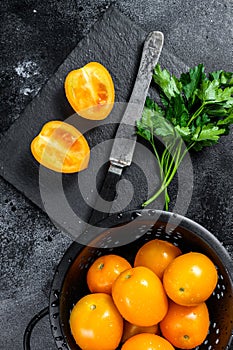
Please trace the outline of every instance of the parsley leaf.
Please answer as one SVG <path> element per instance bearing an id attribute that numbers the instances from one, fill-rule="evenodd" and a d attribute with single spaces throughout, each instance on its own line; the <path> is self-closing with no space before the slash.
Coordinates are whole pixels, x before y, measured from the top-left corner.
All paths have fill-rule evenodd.
<path id="1" fill-rule="evenodd" d="M 161 186 L 150 199 L 147 200 L 142 206 L 146 206 L 154 200 L 163 192 L 165 193 L 165 208 L 168 209 L 169 199 L 167 189 L 175 174 L 185 154 L 191 149 L 199 151 L 205 147 L 213 145 L 217 143 L 222 135 L 228 135 L 230 124 L 233 124 L 233 73 L 220 70 L 207 74 L 202 63 L 183 74 L 178 78 L 173 75 L 166 69 L 161 69 L 159 63 L 154 69 L 153 79 L 156 87 L 159 90 L 161 106 L 151 99 L 147 98 L 141 120 L 137 122 L 137 133 L 152 145 L 160 167 L 161 181 Z M 156 148 L 156 138 L 158 138 L 164 143 L 164 150 L 160 156 Z"/>

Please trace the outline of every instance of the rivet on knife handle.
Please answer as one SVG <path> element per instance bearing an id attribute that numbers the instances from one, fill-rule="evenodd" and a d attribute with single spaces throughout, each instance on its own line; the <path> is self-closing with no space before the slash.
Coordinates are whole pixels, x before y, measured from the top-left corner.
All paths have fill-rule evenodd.
<path id="1" fill-rule="evenodd" d="M 164 37 L 162 32 L 156 31 L 149 33 L 146 39 L 144 45 L 139 68 L 131 96 L 116 134 L 110 156 L 110 160 L 111 166 L 109 171 L 113 171 L 114 168 L 122 168 L 131 164 L 136 143 L 135 122 L 141 118 L 148 91 L 152 78 L 153 70 L 159 59 L 163 45 Z"/>

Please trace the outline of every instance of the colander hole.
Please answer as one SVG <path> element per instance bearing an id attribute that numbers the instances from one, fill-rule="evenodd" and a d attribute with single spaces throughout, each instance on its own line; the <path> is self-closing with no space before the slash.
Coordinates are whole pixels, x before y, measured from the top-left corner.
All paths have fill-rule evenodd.
<path id="1" fill-rule="evenodd" d="M 61 336 L 59 336 L 54 338 L 56 339 L 54 340 L 58 341 L 62 341 L 63 339 L 63 337 Z"/>
<path id="2" fill-rule="evenodd" d="M 216 334 L 219 334 L 220 330 L 218 329 L 220 328 L 216 329 Z"/>
<path id="3" fill-rule="evenodd" d="M 216 288 L 217 287 L 219 290 L 221 288 L 220 285 L 221 284 L 217 284 Z"/>
<path id="4" fill-rule="evenodd" d="M 218 344 L 219 342 L 219 338 L 217 338 L 215 342 L 215 344 Z"/>
<path id="5" fill-rule="evenodd" d="M 208 344 L 208 340 L 207 338 L 204 342 L 204 345 L 207 345 Z"/>
<path id="6" fill-rule="evenodd" d="M 224 284 L 222 286 L 223 291 L 224 290 L 226 290 L 226 288 Z"/>
<path id="7" fill-rule="evenodd" d="M 211 350 L 212 349 L 212 345 L 209 345 L 208 348 L 208 350 Z"/>
<path id="8" fill-rule="evenodd" d="M 216 324 L 217 325 L 215 321 L 212 326 L 212 328 L 216 328 Z"/>
<path id="9" fill-rule="evenodd" d="M 165 236 L 166 239 L 169 239 L 171 236 L 167 234 Z"/>

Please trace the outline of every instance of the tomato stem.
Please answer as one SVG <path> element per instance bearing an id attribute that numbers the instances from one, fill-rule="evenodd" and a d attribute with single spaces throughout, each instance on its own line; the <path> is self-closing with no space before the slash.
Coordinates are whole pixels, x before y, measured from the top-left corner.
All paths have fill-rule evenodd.
<path id="1" fill-rule="evenodd" d="M 102 264 L 99 264 L 98 269 L 101 270 L 103 269 L 104 265 L 104 263 L 100 263 Z"/>
<path id="2" fill-rule="evenodd" d="M 125 279 L 127 279 L 131 278 L 131 275 L 129 274 L 128 273 L 125 277 Z"/>

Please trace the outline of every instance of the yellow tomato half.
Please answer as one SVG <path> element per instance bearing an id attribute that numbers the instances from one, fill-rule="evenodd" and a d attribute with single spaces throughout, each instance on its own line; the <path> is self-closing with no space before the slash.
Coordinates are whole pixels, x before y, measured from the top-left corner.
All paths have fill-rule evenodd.
<path id="1" fill-rule="evenodd" d="M 84 136 L 73 126 L 64 122 L 58 121 L 52 121 L 45 124 L 40 132 L 33 140 L 31 144 L 31 151 L 34 157 L 39 163 L 48 168 L 55 171 L 65 173 L 72 173 L 80 171 L 87 168 L 89 162 L 90 154 L 89 146 Z"/>
<path id="2" fill-rule="evenodd" d="M 76 112 L 81 116 L 87 119 L 98 120 L 105 119 L 111 111 L 113 107 L 115 96 L 114 84 L 110 74 L 106 68 L 101 64 L 97 62 L 91 62 L 76 70 L 72 70 L 67 76 L 65 80 L 65 92 L 68 101 L 74 110 Z"/>

